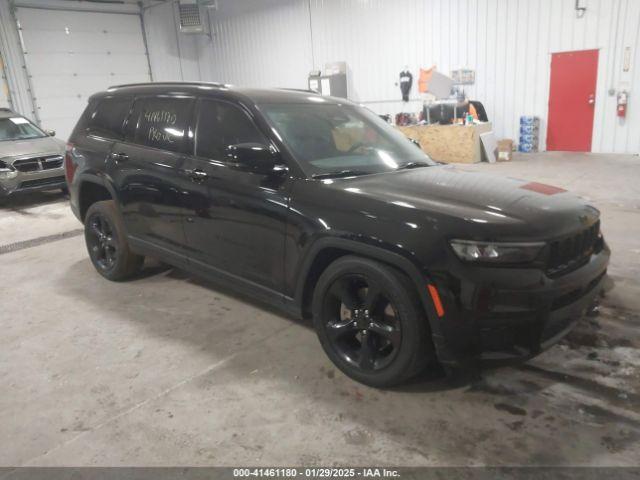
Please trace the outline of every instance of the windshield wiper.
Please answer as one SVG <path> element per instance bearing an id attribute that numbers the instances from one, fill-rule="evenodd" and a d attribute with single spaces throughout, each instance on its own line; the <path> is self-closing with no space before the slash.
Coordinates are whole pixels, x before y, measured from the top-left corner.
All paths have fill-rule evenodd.
<path id="1" fill-rule="evenodd" d="M 349 169 L 344 170 L 331 172 L 313 174 L 311 177 L 315 179 L 333 178 L 338 177 L 346 177 L 351 176 L 364 175 L 368 173 L 363 171 L 355 170 L 347 170 Z"/>
<path id="2" fill-rule="evenodd" d="M 404 164 L 403 164 L 398 167 L 398 170 L 405 169 L 409 169 L 425 167 L 432 166 L 428 163 L 420 162 L 408 162 Z"/>

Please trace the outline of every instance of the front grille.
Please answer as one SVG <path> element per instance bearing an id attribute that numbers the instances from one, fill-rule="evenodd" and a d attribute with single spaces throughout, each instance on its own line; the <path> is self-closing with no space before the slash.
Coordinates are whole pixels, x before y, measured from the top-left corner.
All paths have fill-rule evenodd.
<path id="1" fill-rule="evenodd" d="M 63 163 L 63 157 L 61 156 L 53 156 L 51 157 L 43 157 L 42 160 L 43 170 L 58 168 L 62 167 Z"/>
<path id="2" fill-rule="evenodd" d="M 547 267 L 547 272 L 552 276 L 577 267 L 586 262 L 592 253 L 596 250 L 599 240 L 600 222 L 598 221 L 591 226 L 575 234 L 550 243 Z"/>
<path id="3" fill-rule="evenodd" d="M 18 160 L 13 163 L 14 168 L 21 172 L 25 172 L 40 171 L 40 163 L 38 158 L 33 158 L 29 159 Z"/>
<path id="4" fill-rule="evenodd" d="M 28 180 L 20 183 L 19 189 L 25 189 L 43 186 L 50 185 L 54 185 L 62 183 L 66 180 L 64 176 L 56 176 L 56 177 Z"/>
<path id="5" fill-rule="evenodd" d="M 31 172 L 43 170 L 48 170 L 61 167 L 63 163 L 63 157 L 59 155 L 55 155 L 53 156 L 47 156 L 16 160 L 13 164 L 13 167 L 20 172 Z"/>

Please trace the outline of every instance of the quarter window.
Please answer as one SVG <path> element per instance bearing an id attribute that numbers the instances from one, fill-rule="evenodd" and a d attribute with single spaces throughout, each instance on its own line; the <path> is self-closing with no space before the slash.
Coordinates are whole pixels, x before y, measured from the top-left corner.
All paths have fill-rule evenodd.
<path id="1" fill-rule="evenodd" d="M 193 102 L 191 98 L 170 98 L 157 97 L 153 98 L 143 98 L 136 100 L 129 124 L 127 128 L 127 140 L 139 144 L 180 153 L 186 153 L 186 141 L 188 128 Z"/>
<path id="2" fill-rule="evenodd" d="M 259 131 L 247 114 L 238 107 L 229 103 L 211 100 L 202 100 L 199 110 L 196 137 L 196 155 L 207 158 L 224 161 L 226 146 L 243 143 L 253 143 L 268 144 L 267 140 Z"/>
<path id="3" fill-rule="evenodd" d="M 90 117 L 87 123 L 87 131 L 89 134 L 112 139 L 123 139 L 123 124 L 130 110 L 132 98 L 126 97 L 111 97 L 100 100 Z"/>

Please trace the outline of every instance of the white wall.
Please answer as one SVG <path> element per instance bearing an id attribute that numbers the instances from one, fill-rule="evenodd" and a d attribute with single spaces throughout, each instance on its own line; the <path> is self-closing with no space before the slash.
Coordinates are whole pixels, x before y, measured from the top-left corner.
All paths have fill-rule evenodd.
<path id="1" fill-rule="evenodd" d="M 188 36 L 177 32 L 175 5 L 170 2 L 147 8 L 144 16 L 154 80 L 207 80 L 244 85 L 305 88 L 307 75 L 312 68 L 322 68 L 326 62 L 344 60 L 350 66 L 352 99 L 365 103 L 378 113 L 395 113 L 403 109 L 396 83 L 399 70 L 407 63 L 416 75 L 419 68 L 437 65 L 438 70 L 447 73 L 453 68 L 468 67 L 476 70 L 476 84 L 467 90 L 469 96 L 484 102 L 498 136 L 517 139 L 518 117 L 524 114 L 541 116 L 544 146 L 549 85 L 550 52 L 598 48 L 600 52 L 593 143 L 593 151 L 636 153 L 640 151 L 640 67 L 640 2 L 636 0 L 581 0 L 588 7 L 585 17 L 578 19 L 574 10 L 575 0 L 246 0 L 218 0 L 219 10 L 210 12 L 210 35 Z M 608 94 L 610 88 L 631 90 L 627 120 L 621 123 L 616 116 L 615 97 Z M 625 46 L 632 47 L 631 70 L 623 73 L 622 62 Z M 419 110 L 420 101 L 411 102 L 410 110 Z M 418 98 L 415 86 L 412 96 Z"/>
<path id="2" fill-rule="evenodd" d="M 260 9 L 245 8 L 253 2 L 221 2 L 220 11 L 210 11 L 211 21 L 209 35 L 185 35 L 179 33 L 176 2 L 163 3 L 145 9 L 144 18 L 148 41 L 151 64 L 155 80 L 206 80 L 245 85 L 306 88 L 306 78 L 313 65 L 311 53 L 311 38 L 309 30 L 309 9 L 306 1 L 272 1 L 260 3 Z"/>
<path id="3" fill-rule="evenodd" d="M 153 79 L 157 81 L 179 81 L 200 80 L 208 77 L 209 71 L 201 71 L 199 66 L 207 64 L 205 57 L 206 50 L 197 48 L 198 43 L 204 42 L 208 43 L 208 37 L 202 36 L 190 36 L 180 34 L 178 30 L 177 7 L 174 2 L 166 2 L 145 10 L 143 15 Z"/>

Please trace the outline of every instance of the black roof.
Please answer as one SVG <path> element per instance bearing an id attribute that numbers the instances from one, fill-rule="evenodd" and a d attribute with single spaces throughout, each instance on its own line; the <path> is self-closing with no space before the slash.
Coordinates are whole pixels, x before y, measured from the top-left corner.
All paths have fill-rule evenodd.
<path id="1" fill-rule="evenodd" d="M 209 82 L 153 82 L 145 83 L 118 85 L 110 87 L 105 91 L 94 94 L 91 98 L 98 98 L 103 96 L 112 95 L 171 94 L 197 94 L 201 95 L 209 93 L 213 96 L 224 96 L 241 100 L 248 100 L 254 103 L 315 103 L 321 98 L 323 103 L 351 103 L 347 100 L 340 98 L 321 96 L 309 90 L 293 89 L 266 89 L 239 87 L 228 84 Z"/>

